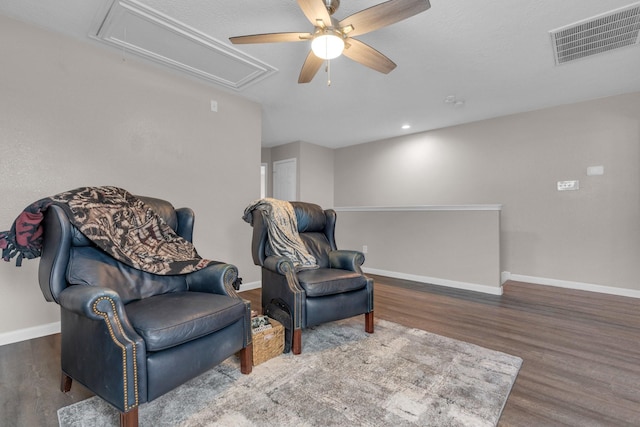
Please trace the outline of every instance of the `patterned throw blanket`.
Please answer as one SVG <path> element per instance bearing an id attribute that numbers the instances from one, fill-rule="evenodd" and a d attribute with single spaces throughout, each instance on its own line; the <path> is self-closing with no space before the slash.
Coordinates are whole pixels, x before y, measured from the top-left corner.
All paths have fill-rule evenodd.
<path id="1" fill-rule="evenodd" d="M 310 254 L 301 239 L 298 233 L 297 220 L 293 207 L 290 202 L 269 198 L 264 198 L 253 202 L 244 210 L 243 220 L 251 224 L 252 220 L 253 211 L 258 210 L 265 213 L 264 217 L 266 222 L 268 233 L 268 241 L 274 255 L 287 257 L 291 260 L 296 268 L 317 268 L 317 262 L 314 256 Z"/>
<path id="2" fill-rule="evenodd" d="M 104 187 L 84 187 L 62 193 L 36 201 L 27 207 L 18 217 L 9 231 L 0 232 L 0 244 L 3 260 L 8 261 L 16 256 L 16 266 L 21 266 L 23 258 L 31 259 L 41 256 L 43 240 L 43 227 L 42 222 L 46 209 L 53 204 L 61 206 L 67 214 L 72 224 L 97 246 L 116 259 L 132 267 L 146 272 L 163 275 L 184 274 L 198 270 L 213 262 L 200 257 L 191 243 L 176 234 L 166 222 L 140 200 L 121 188 L 106 186 Z"/>

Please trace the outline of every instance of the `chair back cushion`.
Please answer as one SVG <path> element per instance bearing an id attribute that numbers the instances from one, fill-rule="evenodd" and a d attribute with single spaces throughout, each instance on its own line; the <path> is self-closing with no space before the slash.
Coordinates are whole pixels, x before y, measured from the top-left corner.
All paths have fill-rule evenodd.
<path id="1" fill-rule="evenodd" d="M 117 292 L 125 305 L 134 300 L 147 298 L 151 296 L 187 290 L 186 275 L 157 275 L 145 272 L 126 265 L 116 260 L 98 248 L 86 246 L 71 248 L 69 261 L 67 269 L 67 282 L 72 285 L 83 285 L 107 287 Z"/>
<path id="2" fill-rule="evenodd" d="M 324 232 L 326 223 L 326 218 L 324 210 L 319 205 L 305 202 L 294 202 L 296 201 L 290 203 L 293 206 L 296 217 L 298 230 L 299 233 L 316 232 Z"/>
<path id="3" fill-rule="evenodd" d="M 178 232 L 178 220 L 177 216 L 176 211 L 172 204 L 167 201 L 155 198 L 148 197 L 142 196 L 136 196 L 141 200 L 150 208 L 171 227 L 174 231 Z"/>
<path id="4" fill-rule="evenodd" d="M 306 248 L 315 258 L 317 263 L 320 268 L 327 268 L 329 265 L 329 255 L 330 247 L 326 237 L 323 233 L 311 232 L 309 233 L 301 233 L 300 237 Z"/>
<path id="5" fill-rule="evenodd" d="M 327 234 L 327 219 L 326 212 L 317 204 L 302 202 L 294 202 L 292 203 L 296 217 L 299 236 L 309 251 L 315 258 L 320 268 L 327 268 L 329 265 L 329 259 L 328 254 L 332 249 Z"/>

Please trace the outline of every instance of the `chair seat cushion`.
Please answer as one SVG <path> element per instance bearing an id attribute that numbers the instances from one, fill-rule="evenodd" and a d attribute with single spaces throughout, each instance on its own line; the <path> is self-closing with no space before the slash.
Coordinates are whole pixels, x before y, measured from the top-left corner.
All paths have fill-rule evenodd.
<path id="1" fill-rule="evenodd" d="M 176 346 L 220 330 L 242 318 L 246 309 L 244 304 L 241 300 L 224 295 L 195 292 L 176 292 L 161 295 L 157 295 L 130 303 L 125 306 L 126 313 L 133 327 L 144 340 L 148 351 L 157 351 Z"/>
<path id="2" fill-rule="evenodd" d="M 324 296 L 347 292 L 361 289 L 366 286 L 367 281 L 364 275 L 349 270 L 322 268 L 317 269 L 300 271 L 298 274 L 298 280 L 301 286 L 306 292 L 307 297 L 315 297 Z"/>

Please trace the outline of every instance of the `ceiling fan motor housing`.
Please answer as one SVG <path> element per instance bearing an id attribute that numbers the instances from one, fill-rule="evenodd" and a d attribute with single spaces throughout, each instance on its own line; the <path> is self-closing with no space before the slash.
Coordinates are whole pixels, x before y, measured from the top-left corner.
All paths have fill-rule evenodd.
<path id="1" fill-rule="evenodd" d="M 325 4 L 329 15 L 333 15 L 335 11 L 339 8 L 340 2 L 340 0 L 325 0 Z"/>

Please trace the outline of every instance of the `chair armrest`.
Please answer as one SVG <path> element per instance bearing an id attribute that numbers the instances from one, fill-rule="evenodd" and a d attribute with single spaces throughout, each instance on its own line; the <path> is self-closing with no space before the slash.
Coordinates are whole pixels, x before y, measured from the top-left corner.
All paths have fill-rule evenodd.
<path id="1" fill-rule="evenodd" d="M 61 361 L 63 372 L 78 381 L 122 412 L 126 412 L 146 401 L 147 376 L 145 358 L 146 353 L 144 340 L 136 333 L 128 319 L 122 302 L 118 294 L 109 288 L 83 285 L 75 285 L 67 288 L 59 294 L 59 302 L 62 308 L 61 312 L 63 348 Z"/>
<path id="2" fill-rule="evenodd" d="M 279 274 L 284 275 L 288 272 L 294 272 L 295 270 L 293 263 L 291 260 L 285 257 L 277 256 L 268 256 L 264 261 L 262 267 Z"/>
<path id="3" fill-rule="evenodd" d="M 104 287 L 81 285 L 74 285 L 65 289 L 60 293 L 59 300 L 60 305 L 65 309 L 93 320 L 102 320 L 104 315 L 100 314 L 108 311 L 119 317 L 126 319 L 126 315 L 122 301 L 118 293 L 109 288 Z"/>
<path id="4" fill-rule="evenodd" d="M 219 294 L 239 298 L 233 286 L 234 283 L 238 276 L 238 270 L 236 266 L 226 263 L 218 262 L 207 266 L 195 272 L 189 273 L 186 277 L 186 281 L 189 291 Z"/>
<path id="5" fill-rule="evenodd" d="M 88 319 L 108 321 L 113 325 L 118 326 L 113 330 L 116 335 L 122 334 L 126 341 L 134 340 L 142 343 L 143 339 L 137 333 L 131 324 L 129 320 L 120 297 L 118 293 L 109 288 L 104 287 L 80 285 L 75 285 L 67 288 L 60 293 L 60 307 Z"/>
<path id="6" fill-rule="evenodd" d="M 330 267 L 340 269 L 352 271 L 362 274 L 361 266 L 362 266 L 365 260 L 364 254 L 362 252 L 350 250 L 338 250 L 329 252 L 329 259 Z"/>

